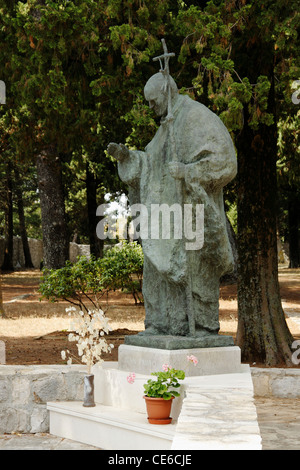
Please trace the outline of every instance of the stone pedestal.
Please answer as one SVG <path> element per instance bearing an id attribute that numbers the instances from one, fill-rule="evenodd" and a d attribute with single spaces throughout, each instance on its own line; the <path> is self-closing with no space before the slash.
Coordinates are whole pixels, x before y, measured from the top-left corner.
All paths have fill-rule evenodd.
<path id="1" fill-rule="evenodd" d="M 135 335 L 129 335 L 125 337 L 125 344 L 135 346 L 140 346 L 149 348 L 173 350 L 183 349 L 204 348 L 227 347 L 234 346 L 234 339 L 230 336 L 214 334 L 209 335 L 209 334 L 198 336 L 183 336 L 161 335 L 153 335 L 137 334 Z"/>
<path id="2" fill-rule="evenodd" d="M 183 349 L 171 350 L 142 347 L 123 344 L 119 348 L 119 357 L 118 366 L 119 370 L 148 375 L 153 372 L 162 371 L 162 364 L 167 364 L 176 369 L 180 369 L 184 371 L 187 377 L 192 376 L 198 376 L 237 373 L 241 372 L 241 353 L 240 348 L 236 346 L 222 347 Z M 193 355 L 199 360 L 196 366 L 187 359 L 188 355 Z"/>

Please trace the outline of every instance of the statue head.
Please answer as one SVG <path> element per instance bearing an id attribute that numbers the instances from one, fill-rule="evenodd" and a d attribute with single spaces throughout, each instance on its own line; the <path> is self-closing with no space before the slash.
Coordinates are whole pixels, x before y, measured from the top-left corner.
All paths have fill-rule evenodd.
<path id="1" fill-rule="evenodd" d="M 147 82 L 144 89 L 144 94 L 145 98 L 149 103 L 150 108 L 153 108 L 157 116 L 163 116 L 167 114 L 168 106 L 168 89 L 166 85 L 166 79 L 164 75 L 160 72 L 153 75 Z M 171 91 L 171 99 L 178 94 L 178 89 L 174 80 L 170 75 L 169 80 Z"/>

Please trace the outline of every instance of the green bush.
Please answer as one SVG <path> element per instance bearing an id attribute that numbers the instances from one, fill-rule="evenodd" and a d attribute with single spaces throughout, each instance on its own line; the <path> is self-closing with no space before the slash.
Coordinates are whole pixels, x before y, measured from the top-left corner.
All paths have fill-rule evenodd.
<path id="1" fill-rule="evenodd" d="M 101 260 L 102 272 L 101 282 L 105 289 L 112 290 L 121 289 L 131 293 L 135 299 L 135 303 L 142 303 L 142 298 L 141 294 L 142 286 L 143 260 L 143 254 L 141 246 L 136 242 L 124 242 L 120 245 L 117 245 L 107 251 L 105 255 Z"/>
<path id="2" fill-rule="evenodd" d="M 143 259 L 143 254 L 141 246 L 136 242 L 124 242 L 120 245 L 117 245 L 107 250 L 103 258 L 99 259 L 82 257 L 79 257 L 76 263 L 67 262 L 65 267 L 55 270 L 44 270 L 42 280 L 39 289 L 42 297 L 53 302 L 64 300 L 69 302 L 77 306 L 81 309 L 89 310 L 86 304 L 92 303 L 95 308 L 99 308 L 101 299 L 104 295 L 113 290 L 121 289 L 132 294 L 136 303 L 143 303 L 141 291 L 142 283 Z"/>

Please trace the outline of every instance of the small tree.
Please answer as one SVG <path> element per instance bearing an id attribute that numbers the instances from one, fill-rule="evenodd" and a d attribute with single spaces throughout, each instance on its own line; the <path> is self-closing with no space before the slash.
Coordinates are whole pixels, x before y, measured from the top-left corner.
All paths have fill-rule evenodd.
<path id="1" fill-rule="evenodd" d="M 112 344 L 108 344 L 103 335 L 108 335 L 111 329 L 104 314 L 101 310 L 90 310 L 86 312 L 79 311 L 71 324 L 71 332 L 68 336 L 69 341 L 75 341 L 77 344 L 78 353 L 83 363 L 87 364 L 88 374 L 91 374 L 91 369 L 94 364 L 103 362 L 102 355 L 103 352 L 110 353 L 114 346 Z M 76 357 L 68 350 L 60 352 L 62 359 L 66 359 L 68 355 L 68 364 L 72 364 L 72 357 Z M 68 310 L 77 310 L 72 307 Z"/>
<path id="2" fill-rule="evenodd" d="M 101 275 L 101 268 L 98 261 L 93 258 L 89 260 L 85 257 L 80 257 L 77 262 L 73 264 L 67 261 L 65 267 L 55 270 L 44 269 L 39 291 L 42 295 L 42 297 L 52 302 L 56 302 L 60 300 L 66 301 L 87 312 L 91 303 L 94 308 L 99 308 L 99 303 L 100 299 L 103 295 L 103 289 L 100 281 Z"/>
<path id="3" fill-rule="evenodd" d="M 100 308 L 101 299 L 112 290 L 125 289 L 133 295 L 136 303 L 142 302 L 141 292 L 141 288 L 143 264 L 143 257 L 142 248 L 135 242 L 131 243 L 125 242 L 120 245 L 115 246 L 107 251 L 103 258 L 96 259 L 92 256 L 90 260 L 85 257 L 80 257 L 77 262 L 73 264 L 67 262 L 65 267 L 57 270 L 44 270 L 42 281 L 39 290 L 43 297 L 53 302 L 64 300 L 76 306 L 81 310 L 88 312 L 91 306 L 96 309 Z"/>
<path id="4" fill-rule="evenodd" d="M 102 272 L 102 284 L 107 291 L 121 289 L 126 291 L 132 294 L 136 303 L 143 303 L 142 294 L 141 296 L 142 286 L 143 260 L 143 254 L 141 246 L 136 242 L 123 242 L 120 246 L 116 246 L 108 250 L 101 262 Z"/>

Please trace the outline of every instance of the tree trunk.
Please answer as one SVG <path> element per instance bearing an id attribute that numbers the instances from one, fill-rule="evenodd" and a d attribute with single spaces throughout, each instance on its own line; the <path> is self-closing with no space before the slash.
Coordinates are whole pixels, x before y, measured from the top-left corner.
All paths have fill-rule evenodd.
<path id="1" fill-rule="evenodd" d="M 6 167 L 6 193 L 5 216 L 5 235 L 4 258 L 1 270 L 6 271 L 14 271 L 13 260 L 13 201 L 12 196 L 13 192 L 12 187 L 12 166 L 10 161 L 8 161 Z"/>
<path id="2" fill-rule="evenodd" d="M 276 366 L 284 364 L 292 365 L 291 356 L 291 346 L 293 339 L 286 323 L 284 314 L 281 304 L 278 276 L 278 269 L 276 227 L 277 195 L 276 166 L 276 144 L 277 138 L 275 125 L 271 126 L 260 125 L 259 130 L 254 131 L 247 124 L 247 116 L 245 111 L 245 125 L 237 141 L 238 159 L 238 276 L 238 320 L 237 343 L 241 349 L 243 361 L 248 362 L 264 363 L 269 366 Z"/>
<path id="3" fill-rule="evenodd" d="M 86 167 L 86 181 L 87 201 L 88 223 L 89 238 L 90 246 L 90 250 L 91 254 L 100 259 L 103 255 L 103 251 L 104 241 L 98 238 L 96 232 L 96 228 L 98 221 L 96 216 L 97 204 L 97 184 L 96 180 L 94 176 L 91 172 L 89 168 L 89 162 L 87 162 Z"/>
<path id="4" fill-rule="evenodd" d="M 37 168 L 38 182 L 41 210 L 44 255 L 43 260 L 44 267 L 51 269 L 58 269 L 64 266 L 69 256 L 69 245 L 67 235 L 65 216 L 64 196 L 61 171 L 61 164 L 54 147 L 49 147 L 40 154 L 37 159 Z"/>
<path id="5" fill-rule="evenodd" d="M 232 272 L 221 277 L 220 281 L 220 285 L 224 286 L 225 285 L 235 284 L 237 281 L 237 266 L 238 258 L 237 245 L 236 236 L 232 226 L 226 214 L 226 223 L 228 236 L 232 251 L 233 255 L 234 263 L 234 267 L 233 272 Z"/>
<path id="6" fill-rule="evenodd" d="M 300 198 L 295 190 L 295 192 L 289 195 L 288 208 L 288 215 L 289 237 L 289 268 L 296 268 L 300 267 L 299 239 L 299 221 L 300 219 L 299 214 L 300 202 Z"/>
<path id="7" fill-rule="evenodd" d="M 34 268 L 32 261 L 29 247 L 26 227 L 24 211 L 23 197 L 22 194 L 21 181 L 18 169 L 15 167 L 14 171 L 15 175 L 15 181 L 16 183 L 15 188 L 15 192 L 17 197 L 18 217 L 19 215 L 20 230 L 23 248 L 25 263 L 25 268 Z"/>

